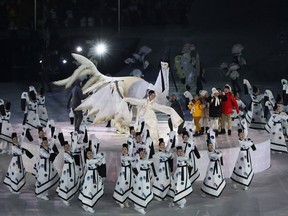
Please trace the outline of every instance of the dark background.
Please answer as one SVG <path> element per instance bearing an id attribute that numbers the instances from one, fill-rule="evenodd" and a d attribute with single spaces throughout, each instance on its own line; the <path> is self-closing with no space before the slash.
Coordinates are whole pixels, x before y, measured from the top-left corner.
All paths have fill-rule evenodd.
<path id="1" fill-rule="evenodd" d="M 0 59 L 1 69 L 1 81 L 17 81 L 22 80 L 37 81 L 43 65 L 38 62 L 42 54 L 47 54 L 49 61 L 48 79 L 52 81 L 69 76 L 76 67 L 70 54 L 75 51 L 75 47 L 80 44 L 84 49 L 82 54 L 86 56 L 91 45 L 86 42 L 103 40 L 108 43 L 110 48 L 109 55 L 99 60 L 98 68 L 103 73 L 127 75 L 133 69 L 124 64 L 124 59 L 128 57 L 140 47 L 144 45 L 151 47 L 153 51 L 147 57 L 150 63 L 149 68 L 144 71 L 146 79 L 154 79 L 163 51 L 168 47 L 170 51 L 170 58 L 172 63 L 175 55 L 179 54 L 183 45 L 188 42 L 195 44 L 206 72 L 207 80 L 226 78 L 219 69 L 219 65 L 224 61 L 229 62 L 231 58 L 231 48 L 234 43 L 242 43 L 245 48 L 243 55 L 248 64 L 242 69 L 241 75 L 250 79 L 276 81 L 287 76 L 288 68 L 287 34 L 288 30 L 288 3 L 284 0 L 181 0 L 162 0 L 158 1 L 146 0 L 120 0 L 121 19 L 120 30 L 118 24 L 118 0 L 36 0 L 36 27 L 34 23 L 34 0 L 2 0 L 0 4 L 0 38 L 1 54 Z M 64 65 L 60 62 L 65 58 L 68 62 Z"/>

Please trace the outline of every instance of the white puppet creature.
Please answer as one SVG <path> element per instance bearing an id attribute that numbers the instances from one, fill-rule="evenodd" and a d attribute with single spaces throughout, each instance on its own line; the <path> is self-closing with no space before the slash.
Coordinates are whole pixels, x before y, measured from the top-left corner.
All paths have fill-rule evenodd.
<path id="1" fill-rule="evenodd" d="M 114 118 L 114 116 L 117 110 L 117 105 L 121 102 L 122 98 L 126 97 L 133 98 L 144 98 L 146 95 L 146 91 L 151 84 L 139 77 L 132 76 L 116 77 L 106 76 L 100 73 L 94 64 L 94 63 L 85 57 L 78 54 L 71 54 L 80 65 L 74 72 L 71 76 L 65 79 L 53 82 L 55 85 L 64 86 L 67 88 L 71 87 L 74 82 L 78 79 L 83 80 L 89 76 L 90 78 L 83 87 L 84 93 L 94 92 L 93 94 L 84 101 L 77 109 L 80 110 L 88 110 L 88 116 L 96 115 L 96 116 L 93 122 L 95 124 L 102 122 L 106 122 Z M 165 77 L 157 79 L 155 86 L 157 95 L 159 88 L 156 86 L 161 86 L 161 94 L 160 91 L 156 101 L 167 101 L 166 97 L 165 92 L 169 92 L 169 78 L 168 80 L 169 72 L 161 74 Z M 162 81 L 164 78 L 164 93 L 162 94 L 162 84 L 157 83 Z M 127 122 L 123 122 L 122 126 L 126 124 L 127 128 L 124 129 L 128 131 L 129 125 L 127 125 Z M 162 72 L 167 70 L 167 68 L 163 68 Z M 164 99 L 160 98 L 164 96 Z"/>

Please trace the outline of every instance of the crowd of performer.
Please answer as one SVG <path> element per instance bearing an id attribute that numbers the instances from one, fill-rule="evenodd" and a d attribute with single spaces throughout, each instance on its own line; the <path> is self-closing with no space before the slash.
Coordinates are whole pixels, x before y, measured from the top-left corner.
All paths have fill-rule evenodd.
<path id="1" fill-rule="evenodd" d="M 186 93 L 185 96 L 191 99 L 187 107 L 191 110 L 195 127 L 193 130 L 190 124 L 185 125 L 181 132 L 182 141 L 176 142 L 176 131 L 170 130 L 168 143 L 164 143 L 164 136 L 154 140 L 159 130 L 154 130 L 154 113 L 152 108 L 144 108 L 150 112 L 139 116 L 139 127 L 130 127 L 127 143 L 122 144 L 121 165 L 113 196 L 117 204 L 122 208 L 128 208 L 132 202 L 136 211 L 145 214 L 145 210 L 149 203 L 154 199 L 158 201 L 168 200 L 171 207 L 176 204 L 179 208 L 185 208 L 186 199 L 193 191 L 193 185 L 200 175 L 196 161 L 201 157 L 194 138 L 205 134 L 209 159 L 206 175 L 201 186 L 202 196 L 216 198 L 220 196 L 227 184 L 220 167 L 225 161 L 220 150 L 216 144 L 217 137 L 222 134 L 232 135 L 232 130 L 237 130 L 240 149 L 231 178 L 234 188 L 241 186 L 245 191 L 249 187 L 253 178 L 253 168 L 249 149 L 256 150 L 255 145 L 248 135 L 248 128 L 267 130 L 270 134 L 272 152 L 287 152 L 288 117 L 285 97 L 288 92 L 288 82 L 283 79 L 283 95 L 275 100 L 270 90 L 265 90 L 265 94 L 260 94 L 259 89 L 251 85 L 248 80 L 243 80 L 251 97 L 251 105 L 248 109 L 236 93 L 235 97 L 229 84 L 224 85 L 223 90 L 212 88 L 210 95 L 207 90 L 201 90 L 198 95 L 192 96 Z M 26 182 L 26 173 L 22 158 L 25 153 L 29 158 L 36 157 L 27 149 L 22 146 L 22 142 L 31 142 L 36 138 L 30 135 L 31 130 L 37 130 L 38 134 L 39 151 L 38 160 L 34 165 L 33 174 L 35 178 L 35 193 L 38 199 L 49 200 L 49 191 L 56 185 L 58 195 L 65 205 L 69 207 L 71 198 L 78 196 L 84 210 L 93 213 L 95 205 L 104 193 L 104 182 L 106 175 L 106 168 L 105 155 L 99 152 L 100 141 L 95 134 L 88 134 L 86 123 L 81 125 L 77 122 L 77 130 L 71 131 L 70 138 L 65 140 L 63 133 L 53 120 L 49 120 L 45 104 L 45 96 L 42 89 L 38 95 L 33 85 L 21 95 L 21 107 L 24 113 L 23 130 L 15 132 L 9 120 L 11 115 L 10 110 L 11 102 L 0 100 L 0 129 L 1 153 L 10 153 L 12 157 L 5 177 L 4 183 L 13 194 L 19 194 Z M 64 164 L 60 174 L 54 166 L 55 158 L 59 155 L 59 145 L 63 148 L 63 156 Z M 175 112 L 157 105 L 153 105 L 171 115 L 171 121 L 178 126 L 182 123 Z M 153 101 L 156 95 L 154 91 L 148 91 L 147 102 Z M 133 105 L 132 99 L 125 99 Z M 153 149 L 158 144 L 157 151 Z M 269 112 L 265 112 L 265 106 Z M 84 122 L 88 120 L 84 118 Z"/>

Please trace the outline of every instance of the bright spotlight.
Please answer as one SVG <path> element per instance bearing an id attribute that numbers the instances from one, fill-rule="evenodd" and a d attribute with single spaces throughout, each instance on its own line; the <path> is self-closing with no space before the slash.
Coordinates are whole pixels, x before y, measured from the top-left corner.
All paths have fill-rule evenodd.
<path id="1" fill-rule="evenodd" d="M 64 58 L 62 61 L 63 64 L 66 64 L 67 62 L 66 58 L 65 60 Z"/>
<path id="2" fill-rule="evenodd" d="M 106 53 L 107 52 L 107 48 L 105 44 L 103 43 L 101 43 L 95 46 L 95 50 L 97 55 L 102 55 Z"/>
<path id="3" fill-rule="evenodd" d="M 76 51 L 80 53 L 81 51 L 82 53 L 82 49 L 83 50 L 81 46 L 77 46 L 76 49 Z"/>

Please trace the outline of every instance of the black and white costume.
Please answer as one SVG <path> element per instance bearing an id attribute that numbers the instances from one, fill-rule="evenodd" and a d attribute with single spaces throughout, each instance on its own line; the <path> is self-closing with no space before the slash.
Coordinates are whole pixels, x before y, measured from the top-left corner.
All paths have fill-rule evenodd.
<path id="1" fill-rule="evenodd" d="M 40 122 L 42 127 L 46 127 L 48 120 L 48 115 L 47 110 L 45 104 L 45 99 L 44 90 L 42 89 L 40 89 L 40 93 L 41 94 L 37 95 L 38 108 L 38 113 Z"/>
<path id="2" fill-rule="evenodd" d="M 183 208 L 186 202 L 185 198 L 193 192 L 191 181 L 189 179 L 189 173 L 188 166 L 192 165 L 190 160 L 189 157 L 185 156 L 178 156 L 177 159 L 177 167 L 172 178 L 171 188 L 170 188 L 169 192 L 169 196 L 173 199 L 173 203 L 179 204 L 180 208 Z"/>
<path id="3" fill-rule="evenodd" d="M 159 165 L 156 169 L 157 177 L 156 175 L 153 182 L 153 186 L 152 190 L 154 195 L 156 199 L 161 201 L 165 199 L 171 186 L 171 179 L 170 172 L 172 167 L 170 168 L 171 164 L 173 167 L 172 154 L 172 153 L 165 150 L 163 150 L 159 149 L 158 153 L 156 153 L 157 157 L 159 160 Z"/>
<path id="4" fill-rule="evenodd" d="M 183 148 L 185 156 L 189 158 L 190 160 L 191 166 L 188 167 L 189 173 L 189 178 L 192 184 L 199 178 L 200 174 L 200 173 L 197 166 L 196 162 L 196 158 L 199 159 L 200 157 L 200 156 L 199 152 L 197 148 L 194 144 L 194 142 L 192 138 L 188 140 L 190 141 L 188 142 L 184 142 L 183 144 Z"/>
<path id="5" fill-rule="evenodd" d="M 29 97 L 27 92 L 23 92 L 21 96 L 21 107 L 23 112 L 24 110 L 24 116 L 23 125 L 26 125 L 28 128 L 33 129 L 33 128 L 36 129 L 41 126 L 38 113 L 38 102 L 36 99 L 36 91 L 34 87 L 30 85 L 29 90 Z"/>
<path id="6" fill-rule="evenodd" d="M 266 122 L 266 120 L 264 116 L 264 110 L 262 104 L 262 102 L 264 98 L 264 94 L 259 94 L 257 87 L 254 86 L 252 89 L 252 87 L 248 80 L 244 79 L 243 82 L 247 87 L 249 95 L 250 95 L 252 102 L 251 107 L 251 111 L 248 111 L 246 115 L 246 119 L 247 121 L 250 125 L 249 127 L 253 129 L 264 129 Z"/>
<path id="7" fill-rule="evenodd" d="M 238 114 L 236 109 L 235 108 L 234 106 L 233 108 L 233 112 L 231 116 L 232 124 L 233 127 L 240 127 L 240 124 L 238 118 L 239 114 Z M 245 115 L 244 114 L 246 107 L 245 103 L 239 98 L 235 98 L 239 108 L 241 115 Z"/>
<path id="8" fill-rule="evenodd" d="M 128 155 L 123 155 L 122 153 L 121 158 L 121 166 L 119 174 L 114 191 L 113 196 L 113 197 L 116 201 L 118 204 L 122 204 L 121 206 L 125 204 L 132 190 L 132 184 L 134 181 L 134 176 L 132 172 L 132 166 L 131 164 L 134 159 L 134 158 Z"/>
<path id="9" fill-rule="evenodd" d="M 285 140 L 284 131 L 285 130 L 287 130 L 288 128 L 283 127 L 283 123 L 285 122 L 286 124 L 288 121 L 288 115 L 285 113 L 277 113 L 275 112 L 271 117 L 271 126 L 270 124 L 271 129 L 270 133 L 271 147 L 270 145 L 271 150 L 278 152 L 288 152 L 287 145 L 287 141 Z"/>
<path id="10" fill-rule="evenodd" d="M 25 154 L 25 150 L 21 148 L 21 144 L 23 143 L 25 137 L 24 133 L 23 133 L 19 140 L 18 144 L 13 144 L 12 147 L 12 154 L 13 156 L 10 163 L 4 180 L 4 184 L 8 186 L 9 190 L 13 193 L 19 193 L 22 187 L 25 185 L 26 181 L 26 173 L 22 158 L 22 155 Z"/>
<path id="11" fill-rule="evenodd" d="M 206 174 L 205 178 L 201 187 L 201 189 L 204 193 L 209 195 L 213 197 L 219 197 L 224 189 L 226 185 L 226 182 L 223 175 L 221 167 L 221 163 L 222 153 L 216 150 L 212 152 L 208 152 L 208 155 L 210 160 L 208 165 Z"/>
<path id="12" fill-rule="evenodd" d="M 70 151 L 68 152 L 64 152 L 64 163 L 61 176 L 60 178 L 59 185 L 56 191 L 58 192 L 58 196 L 64 201 L 68 204 L 67 202 L 78 192 L 79 186 L 79 177 L 76 172 L 76 167 L 74 159 L 71 152 Z"/>
<path id="13" fill-rule="evenodd" d="M 257 150 L 253 142 L 248 138 L 244 138 L 243 140 L 239 140 L 240 147 L 240 151 L 236 162 L 233 171 L 231 178 L 234 182 L 238 183 L 247 187 L 249 187 L 254 175 L 252 164 L 251 156 L 249 150 L 251 146 L 253 150 Z"/>
<path id="14" fill-rule="evenodd" d="M 145 214 L 144 208 L 146 208 L 148 204 L 152 201 L 153 197 L 152 188 L 150 180 L 150 166 L 153 162 L 147 159 L 136 159 L 134 164 L 133 162 L 133 170 L 135 170 L 136 174 L 135 180 L 133 184 L 133 188 L 131 194 L 130 192 L 129 199 L 134 203 L 135 207 L 135 210 L 144 212 Z"/>
<path id="15" fill-rule="evenodd" d="M 128 149 L 129 150 L 128 154 L 133 157 L 137 154 L 136 153 L 137 150 L 135 145 L 136 141 L 135 137 L 131 134 L 130 133 L 127 139 Z"/>
<path id="16" fill-rule="evenodd" d="M 11 138 L 13 131 L 12 124 L 11 126 L 10 119 L 11 115 L 10 108 L 10 102 L 7 102 L 4 108 L 4 101 L 0 99 L 0 140 L 0 149 L 2 150 L 1 154 L 2 153 L 10 152 L 10 143 L 12 142 L 12 138 Z"/>
<path id="17" fill-rule="evenodd" d="M 84 174 L 85 163 L 84 158 L 84 151 L 85 147 L 84 143 L 81 143 L 82 136 L 76 132 L 73 132 L 71 136 L 71 140 L 72 144 L 71 151 L 73 157 L 75 161 L 76 176 L 78 176 L 80 181 L 79 185 L 81 185 L 82 180 L 83 182 Z"/>
<path id="18" fill-rule="evenodd" d="M 103 179 L 99 173 L 99 167 L 103 164 L 105 164 L 105 159 L 103 154 L 99 153 L 95 158 L 86 160 L 87 171 L 85 175 L 83 184 L 81 188 L 80 193 L 78 198 L 82 203 L 85 210 L 90 212 L 94 212 L 94 210 L 92 209 L 99 199 L 103 196 L 104 192 L 104 188 Z M 105 176 L 102 175 L 104 178 Z"/>
<path id="19" fill-rule="evenodd" d="M 40 158 L 39 158 L 37 174 L 36 175 L 35 191 L 36 195 L 40 198 L 47 197 L 44 199 L 47 199 L 48 190 L 52 187 L 59 182 L 59 176 L 57 171 L 53 163 L 50 159 L 51 154 L 54 153 L 52 149 L 52 146 L 54 146 L 55 139 L 52 139 L 52 142 L 49 143 L 49 148 L 47 149 L 45 148 L 41 145 L 39 152 Z"/>

